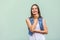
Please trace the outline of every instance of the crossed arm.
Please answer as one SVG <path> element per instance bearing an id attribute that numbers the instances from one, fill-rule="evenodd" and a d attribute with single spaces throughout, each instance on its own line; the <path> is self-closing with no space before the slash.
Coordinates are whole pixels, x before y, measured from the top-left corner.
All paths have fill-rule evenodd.
<path id="1" fill-rule="evenodd" d="M 36 20 L 35 18 L 34 22 L 32 26 L 29 19 L 26 19 L 26 21 L 27 25 L 31 32 L 35 32 L 44 34 L 48 34 L 48 30 L 47 27 L 46 22 L 43 18 L 43 24 L 44 30 L 35 30 L 36 26 L 38 22 L 37 18 Z"/>

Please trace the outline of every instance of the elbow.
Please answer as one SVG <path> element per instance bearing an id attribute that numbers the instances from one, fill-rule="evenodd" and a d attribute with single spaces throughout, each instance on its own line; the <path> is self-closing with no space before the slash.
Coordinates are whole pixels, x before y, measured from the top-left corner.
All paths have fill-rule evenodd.
<path id="1" fill-rule="evenodd" d="M 43 34 L 48 34 L 48 31 L 44 31 Z"/>
<path id="2" fill-rule="evenodd" d="M 48 31 L 46 31 L 45 34 L 48 34 Z"/>

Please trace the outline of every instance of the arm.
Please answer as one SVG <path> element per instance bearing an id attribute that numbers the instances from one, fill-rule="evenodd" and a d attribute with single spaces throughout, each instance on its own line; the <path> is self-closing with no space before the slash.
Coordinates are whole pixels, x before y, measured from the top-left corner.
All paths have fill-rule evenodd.
<path id="1" fill-rule="evenodd" d="M 33 32 L 36 27 L 36 25 L 38 20 L 36 18 L 34 21 L 33 25 L 31 24 L 29 19 L 26 19 L 26 23 L 31 32 Z"/>
<path id="2" fill-rule="evenodd" d="M 44 30 L 33 30 L 36 32 L 44 34 L 48 34 L 48 30 L 47 27 L 46 22 L 43 18 L 43 24 Z"/>

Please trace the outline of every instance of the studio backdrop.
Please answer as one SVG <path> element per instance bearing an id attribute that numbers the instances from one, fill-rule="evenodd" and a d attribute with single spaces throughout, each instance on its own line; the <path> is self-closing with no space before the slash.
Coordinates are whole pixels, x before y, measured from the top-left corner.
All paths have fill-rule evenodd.
<path id="1" fill-rule="evenodd" d="M 46 40 L 60 40 L 60 0 L 0 0 L 0 40 L 28 40 L 28 29 L 26 23 L 26 18 L 30 16 L 30 11 L 32 3 L 33 4 L 38 4 L 41 12 L 41 16 L 42 15 L 45 20 L 46 18 L 46 22 L 48 29 L 48 34 L 44 36 L 46 36 Z"/>

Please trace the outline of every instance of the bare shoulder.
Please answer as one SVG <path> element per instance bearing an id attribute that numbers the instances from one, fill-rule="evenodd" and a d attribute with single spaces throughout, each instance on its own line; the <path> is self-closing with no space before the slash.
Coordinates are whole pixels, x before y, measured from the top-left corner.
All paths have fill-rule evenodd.
<path id="1" fill-rule="evenodd" d="M 43 19 L 43 23 L 44 27 L 47 27 L 46 20 L 47 19 Z"/>
<path id="2" fill-rule="evenodd" d="M 30 28 L 31 24 L 29 18 L 27 18 L 26 21 L 27 26 Z"/>
<path id="3" fill-rule="evenodd" d="M 30 19 L 28 18 L 24 19 L 27 21 Z"/>
<path id="4" fill-rule="evenodd" d="M 46 19 L 43 18 L 43 22 L 46 23 Z"/>
<path id="5" fill-rule="evenodd" d="M 26 22 L 29 22 L 29 18 L 28 19 L 27 17 Z"/>

